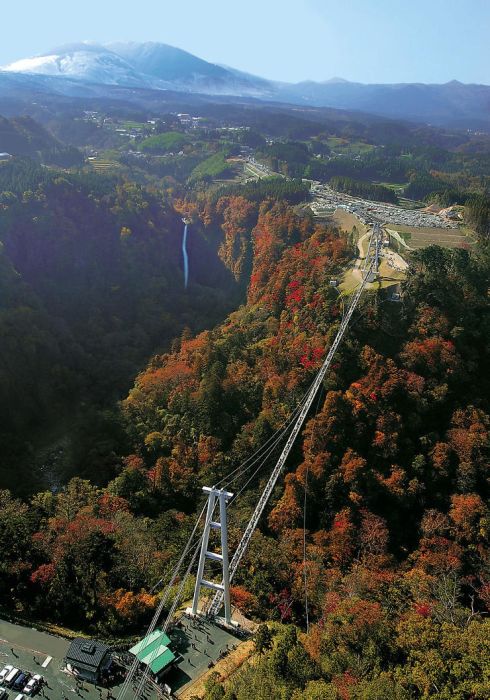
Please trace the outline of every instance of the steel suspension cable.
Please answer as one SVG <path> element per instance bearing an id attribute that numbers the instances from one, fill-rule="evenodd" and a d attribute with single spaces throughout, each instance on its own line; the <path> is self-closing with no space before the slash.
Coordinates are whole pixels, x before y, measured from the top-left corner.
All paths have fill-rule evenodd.
<path id="1" fill-rule="evenodd" d="M 374 247 L 375 253 L 366 269 L 361 283 L 351 302 L 322 366 L 317 374 L 306 400 L 283 450 L 264 490 L 258 502 L 255 510 L 230 563 L 229 572 L 229 579 L 232 580 L 243 555 L 278 479 L 284 467 L 296 438 L 302 427 L 320 386 L 329 368 L 333 358 L 347 329 L 351 318 L 372 272 L 376 265 L 380 231 L 379 225 L 375 224 L 372 236 L 376 238 Z M 209 615 L 217 615 L 223 600 L 223 591 L 218 591 L 215 595 L 209 611 Z"/>

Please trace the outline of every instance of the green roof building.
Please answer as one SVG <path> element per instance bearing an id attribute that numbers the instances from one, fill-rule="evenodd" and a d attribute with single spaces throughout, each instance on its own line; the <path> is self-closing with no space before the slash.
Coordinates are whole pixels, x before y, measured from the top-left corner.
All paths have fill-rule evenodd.
<path id="1" fill-rule="evenodd" d="M 155 676 L 161 675 L 169 669 L 176 659 L 176 657 L 170 648 L 171 640 L 163 631 L 156 629 L 131 648 L 130 653 L 137 657 L 140 662 L 148 667 Z"/>

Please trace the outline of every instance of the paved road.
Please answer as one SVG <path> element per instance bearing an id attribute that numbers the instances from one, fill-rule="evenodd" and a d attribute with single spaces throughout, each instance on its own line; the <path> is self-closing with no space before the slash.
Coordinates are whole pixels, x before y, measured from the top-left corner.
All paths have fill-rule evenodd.
<path id="1" fill-rule="evenodd" d="M 66 639 L 61 638 L 30 628 L 10 623 L 6 621 L 0 620 L 0 643 L 3 647 L 6 645 L 14 649 L 14 651 L 23 651 L 38 655 L 42 663 L 47 656 L 51 656 L 60 660 L 64 658 L 69 646 L 70 642 Z"/>

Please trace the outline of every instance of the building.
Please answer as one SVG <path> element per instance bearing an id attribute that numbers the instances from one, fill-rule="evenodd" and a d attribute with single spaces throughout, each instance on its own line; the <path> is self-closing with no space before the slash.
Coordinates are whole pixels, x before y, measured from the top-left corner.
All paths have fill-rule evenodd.
<path id="1" fill-rule="evenodd" d="M 11 159 L 12 159 L 12 155 L 8 153 L 4 152 L 0 152 L 0 161 L 7 161 Z"/>
<path id="2" fill-rule="evenodd" d="M 110 647 L 99 641 L 79 637 L 74 639 L 71 643 L 65 658 L 65 662 L 67 670 L 77 677 L 90 682 L 97 683 L 103 680 L 107 675 L 112 662 Z"/>
<path id="3" fill-rule="evenodd" d="M 160 679 L 170 668 L 176 660 L 176 656 L 170 649 L 171 639 L 162 631 L 156 628 L 152 633 L 148 635 L 129 650 L 131 654 L 137 657 L 141 664 L 149 668 L 153 676 Z"/>

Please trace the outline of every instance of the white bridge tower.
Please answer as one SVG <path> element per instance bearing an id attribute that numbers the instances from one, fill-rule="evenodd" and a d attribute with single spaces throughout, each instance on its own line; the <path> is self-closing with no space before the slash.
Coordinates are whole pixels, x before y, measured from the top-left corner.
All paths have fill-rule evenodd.
<path id="1" fill-rule="evenodd" d="M 204 528 L 192 606 L 191 611 L 193 615 L 198 615 L 200 611 L 198 611 L 200 592 L 203 586 L 211 589 L 220 594 L 220 598 L 224 603 L 224 617 L 226 625 L 231 625 L 230 582 L 227 534 L 227 503 L 234 494 L 222 489 L 203 487 L 203 491 L 208 494 L 208 500 L 205 524 Z M 204 578 L 204 572 L 206 560 L 217 561 L 222 564 L 222 580 L 218 583 Z M 212 529 L 220 530 L 221 540 L 221 553 L 208 551 L 209 537 Z M 212 520 L 217 500 L 219 504 L 219 520 Z"/>

